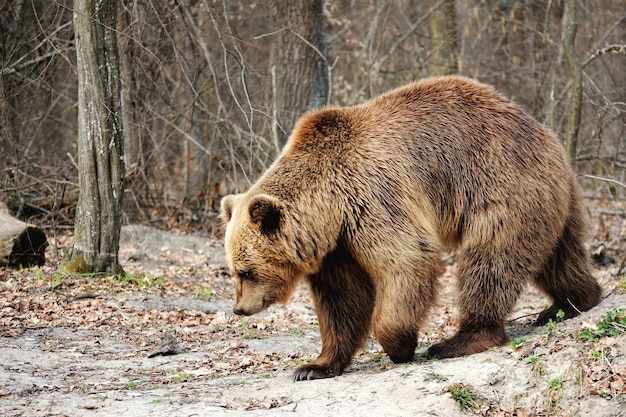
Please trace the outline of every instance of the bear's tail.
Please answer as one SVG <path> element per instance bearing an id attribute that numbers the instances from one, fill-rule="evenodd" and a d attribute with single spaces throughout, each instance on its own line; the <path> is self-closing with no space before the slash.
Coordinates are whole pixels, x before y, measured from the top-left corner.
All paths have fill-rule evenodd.
<path id="1" fill-rule="evenodd" d="M 587 224 L 582 206 L 582 197 L 578 184 L 573 176 L 570 185 L 570 210 L 560 238 L 554 250 L 535 280 L 536 285 L 553 299 L 553 304 L 538 315 L 536 325 L 544 325 L 551 319 L 556 320 L 557 313 L 561 310 L 565 313 L 565 318 L 573 317 L 595 306 L 600 302 L 602 290 L 596 279 L 591 274 L 591 260 L 585 244 Z"/>

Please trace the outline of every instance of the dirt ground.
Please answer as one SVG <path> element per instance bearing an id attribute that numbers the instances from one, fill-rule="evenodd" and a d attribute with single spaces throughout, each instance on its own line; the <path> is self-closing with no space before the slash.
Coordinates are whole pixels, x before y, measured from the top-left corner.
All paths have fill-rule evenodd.
<path id="1" fill-rule="evenodd" d="M 442 280 L 441 300 L 419 338 L 421 343 L 413 363 L 394 366 L 373 338 L 342 376 L 327 380 L 292 382 L 291 373 L 298 364 L 315 358 L 320 348 L 317 320 L 305 287 L 299 287 L 289 305 L 273 307 L 259 316 L 242 318 L 232 315 L 233 282 L 226 270 L 222 244 L 215 240 L 164 232 L 141 226 L 126 226 L 123 230 L 121 257 L 126 274 L 122 276 L 68 276 L 56 271 L 61 248 L 68 244 L 67 236 L 52 241 L 46 266 L 20 271 L 0 269 L 0 415 L 5 416 L 281 416 L 450 416 L 468 414 L 503 416 L 626 416 L 626 331 L 615 322 L 616 336 L 582 340 L 581 332 L 598 333 L 598 323 L 626 304 L 626 285 L 620 262 L 597 269 L 596 275 L 606 291 L 601 305 L 576 318 L 550 326 L 534 327 L 533 318 L 549 301 L 530 287 L 521 298 L 508 326 L 513 343 L 475 356 L 431 362 L 422 356 L 428 345 L 454 333 L 454 263 L 452 258 Z"/>

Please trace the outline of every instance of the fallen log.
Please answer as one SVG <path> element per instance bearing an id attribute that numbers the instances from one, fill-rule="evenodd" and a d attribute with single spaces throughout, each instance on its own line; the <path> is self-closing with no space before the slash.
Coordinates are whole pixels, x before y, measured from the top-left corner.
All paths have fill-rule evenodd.
<path id="1" fill-rule="evenodd" d="M 45 250 L 48 244 L 46 236 L 42 229 L 36 226 L 20 221 L 12 215 L 5 203 L 0 202 L 0 266 L 20 267 L 39 266 L 45 264 Z"/>

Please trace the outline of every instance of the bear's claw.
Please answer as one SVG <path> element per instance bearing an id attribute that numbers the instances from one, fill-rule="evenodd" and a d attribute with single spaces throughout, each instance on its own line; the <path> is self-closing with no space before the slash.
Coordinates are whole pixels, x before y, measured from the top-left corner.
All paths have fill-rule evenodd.
<path id="1" fill-rule="evenodd" d="M 305 365 L 298 368 L 294 371 L 293 378 L 294 381 L 299 381 L 319 379 L 330 378 L 341 375 L 342 372 L 333 370 L 331 367 L 325 366 L 316 365 L 308 364 L 310 365 Z"/>

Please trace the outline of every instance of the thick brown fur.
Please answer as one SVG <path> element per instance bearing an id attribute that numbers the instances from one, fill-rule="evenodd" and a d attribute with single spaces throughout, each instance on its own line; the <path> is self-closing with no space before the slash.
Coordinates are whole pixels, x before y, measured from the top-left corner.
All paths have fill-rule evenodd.
<path id="1" fill-rule="evenodd" d="M 553 134 L 493 88 L 462 77 L 429 78 L 392 91 L 359 106 L 323 109 L 307 114 L 299 121 L 279 158 L 247 193 L 223 198 L 222 217 L 227 222 L 225 244 L 230 267 L 237 280 L 236 314 L 255 314 L 275 302 L 286 302 L 299 278 L 310 282 L 322 338 L 322 352 L 317 360 L 295 370 L 294 380 L 339 376 L 372 331 L 392 360 L 403 363 L 413 359 L 418 331 L 436 297 L 436 280 L 441 271 L 441 251 L 459 249 L 458 281 L 460 324 L 458 334 L 431 347 L 427 355 L 442 358 L 473 354 L 507 342 L 504 324 L 526 282 L 532 281 L 552 298 L 553 305 L 539 314 L 538 323 L 545 323 L 562 309 L 569 318 L 598 304 L 602 290 L 591 274 L 589 260 L 584 245 L 586 228 L 579 189 L 562 147 Z"/>

